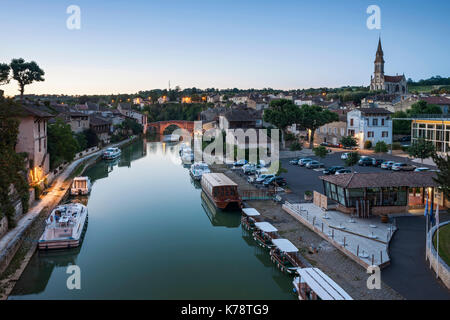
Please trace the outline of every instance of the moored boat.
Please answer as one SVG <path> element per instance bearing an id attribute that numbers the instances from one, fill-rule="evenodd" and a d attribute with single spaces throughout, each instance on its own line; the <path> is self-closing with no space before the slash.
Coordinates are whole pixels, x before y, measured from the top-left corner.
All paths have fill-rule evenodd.
<path id="1" fill-rule="evenodd" d="M 253 231 L 255 227 L 255 221 L 256 223 L 258 219 L 259 221 L 260 214 L 256 209 L 252 208 L 243 208 L 242 211 L 241 223 L 242 225 L 246 230 Z"/>
<path id="2" fill-rule="evenodd" d="M 102 155 L 103 159 L 108 160 L 110 160 L 118 158 L 121 154 L 121 149 L 116 147 L 110 147 L 105 150 Z"/>
<path id="3" fill-rule="evenodd" d="M 267 222 L 255 222 L 255 230 L 253 233 L 253 237 L 256 242 L 262 247 L 268 249 L 268 248 L 272 248 L 274 246 L 272 240 L 274 239 L 275 235 L 274 233 L 278 231 L 273 225 Z"/>
<path id="4" fill-rule="evenodd" d="M 70 193 L 72 195 L 86 195 L 90 193 L 91 189 L 91 182 L 89 178 L 87 177 L 75 177 L 73 181 L 71 186 Z"/>
<path id="5" fill-rule="evenodd" d="M 55 208 L 47 219 L 46 222 L 46 226 L 44 231 L 38 242 L 39 249 L 54 249 L 71 248 L 79 246 L 81 241 L 84 229 L 88 219 L 88 211 L 87 207 L 79 203 L 69 203 L 71 204 L 60 205 Z"/>
<path id="6" fill-rule="evenodd" d="M 273 239 L 272 242 L 274 246 L 270 251 L 271 260 L 276 264 L 281 271 L 290 274 L 295 274 L 297 268 L 304 266 L 297 255 L 298 250 L 288 239 Z"/>
<path id="7" fill-rule="evenodd" d="M 217 208 L 224 210 L 227 209 L 240 209 L 242 203 L 237 188 L 237 184 L 225 175 L 221 173 L 206 173 L 202 175 L 201 182 L 202 188 L 206 195 L 210 198 Z"/>
<path id="8" fill-rule="evenodd" d="M 194 180 L 200 181 L 202 179 L 202 175 L 206 173 L 210 173 L 210 170 L 207 164 L 202 162 L 197 162 L 193 164 L 190 169 L 190 173 Z"/>

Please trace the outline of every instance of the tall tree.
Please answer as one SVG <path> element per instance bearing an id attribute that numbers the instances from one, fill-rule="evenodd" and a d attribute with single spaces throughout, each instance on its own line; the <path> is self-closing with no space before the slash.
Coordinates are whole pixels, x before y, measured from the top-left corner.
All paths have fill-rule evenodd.
<path id="1" fill-rule="evenodd" d="M 45 73 L 37 64 L 37 63 L 33 61 L 29 62 L 26 62 L 21 58 L 17 59 L 12 59 L 10 66 L 13 72 L 13 77 L 19 84 L 19 89 L 22 101 L 23 99 L 24 89 L 26 85 L 28 85 L 36 81 L 44 81 L 43 77 Z"/>
<path id="2" fill-rule="evenodd" d="M 302 105 L 300 108 L 300 115 L 298 123 L 303 127 L 310 130 L 309 135 L 309 148 L 312 149 L 313 145 L 315 131 L 320 127 L 328 123 L 334 122 L 339 120 L 338 114 L 329 110 L 328 110 L 316 105 Z"/>
<path id="3" fill-rule="evenodd" d="M 408 148 L 408 152 L 410 156 L 421 159 L 422 164 L 423 160 L 432 156 L 435 150 L 433 143 L 422 138 L 420 138 L 412 143 L 412 145 Z"/>
<path id="4" fill-rule="evenodd" d="M 432 157 L 439 170 L 436 174 L 437 177 L 433 179 L 437 182 L 444 193 L 448 200 L 450 200 L 450 158 L 447 154 L 447 156 L 441 156 L 436 153 L 433 153 Z"/>
<path id="5" fill-rule="evenodd" d="M 3 85 L 9 83 L 10 78 L 9 77 L 10 70 L 10 66 L 6 64 L 2 63 L 0 63 L 0 85 Z"/>
<path id="6" fill-rule="evenodd" d="M 55 168 L 61 163 L 65 161 L 72 161 L 76 153 L 81 150 L 77 139 L 73 136 L 70 125 L 66 124 L 59 119 L 57 119 L 55 123 L 48 125 L 48 151 L 50 155 L 50 164 L 51 168 Z"/>
<path id="7" fill-rule="evenodd" d="M 300 119 L 300 112 L 298 106 L 294 104 L 291 100 L 284 99 L 280 99 L 271 101 L 268 109 L 264 113 L 264 121 L 268 122 L 274 125 L 281 130 L 282 135 L 284 136 L 285 131 L 288 126 L 298 122 Z M 284 142 L 284 139 L 281 140 Z"/>
<path id="8" fill-rule="evenodd" d="M 412 105 L 411 107 L 412 108 L 407 110 L 407 113 L 410 117 L 411 115 L 428 114 L 442 114 L 442 112 L 441 108 L 437 105 L 427 103 L 426 101 L 420 100 Z"/>

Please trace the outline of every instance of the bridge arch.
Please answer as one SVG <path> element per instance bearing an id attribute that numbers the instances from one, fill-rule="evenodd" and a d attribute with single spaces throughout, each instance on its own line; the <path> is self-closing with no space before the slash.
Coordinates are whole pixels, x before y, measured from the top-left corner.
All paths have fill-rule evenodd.
<path id="1" fill-rule="evenodd" d="M 147 129 L 152 128 L 160 135 L 163 135 L 166 128 L 170 126 L 174 125 L 180 128 L 181 129 L 187 130 L 189 133 L 193 134 L 194 130 L 194 121 L 178 120 L 171 120 L 167 121 L 162 121 L 147 123 Z"/>

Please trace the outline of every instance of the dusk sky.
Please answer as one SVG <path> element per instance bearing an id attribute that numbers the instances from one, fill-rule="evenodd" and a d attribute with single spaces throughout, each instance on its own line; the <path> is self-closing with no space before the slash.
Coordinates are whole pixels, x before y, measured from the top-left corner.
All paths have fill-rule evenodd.
<path id="1" fill-rule="evenodd" d="M 405 73 L 406 77 L 416 80 L 437 75 L 450 77 L 450 26 L 449 22 L 450 1 L 390 0 L 386 1 L 344 0 L 280 0 L 276 1 L 230 0 L 225 1 L 213 0 L 152 0 L 142 1 L 96 0 L 46 1 L 0 0 L 0 62 L 9 63 L 13 57 L 36 61 L 45 71 L 45 81 L 27 86 L 24 93 L 89 94 L 134 93 L 140 90 L 167 88 L 169 79 L 172 86 L 206 88 L 265 88 L 288 89 L 318 87 L 337 87 L 347 85 L 369 85 L 379 35 L 381 34 L 386 63 L 385 72 L 390 75 Z M 69 5 L 78 5 L 81 9 L 81 30 L 69 30 L 66 26 L 67 15 L 66 10 Z M 377 4 L 381 9 L 381 30 L 369 30 L 366 25 L 368 5 Z M 10 84 L 0 87 L 9 95 L 17 94 L 17 82 L 12 80 Z"/>

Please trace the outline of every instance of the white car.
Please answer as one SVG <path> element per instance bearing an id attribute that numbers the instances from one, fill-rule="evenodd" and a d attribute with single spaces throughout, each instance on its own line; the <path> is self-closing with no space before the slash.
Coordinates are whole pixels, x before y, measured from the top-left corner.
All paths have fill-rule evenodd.
<path id="1" fill-rule="evenodd" d="M 344 153 L 341 155 L 341 159 L 343 160 L 346 160 L 348 157 L 349 153 Z"/>
<path id="2" fill-rule="evenodd" d="M 417 168 L 413 171 L 418 172 L 423 172 L 431 170 L 429 169 L 431 168 L 424 167 L 420 167 L 418 168 Z"/>
<path id="3" fill-rule="evenodd" d="M 276 176 L 273 174 L 262 174 L 258 176 L 254 181 L 256 183 L 262 183 L 267 179 L 269 179 Z"/>

